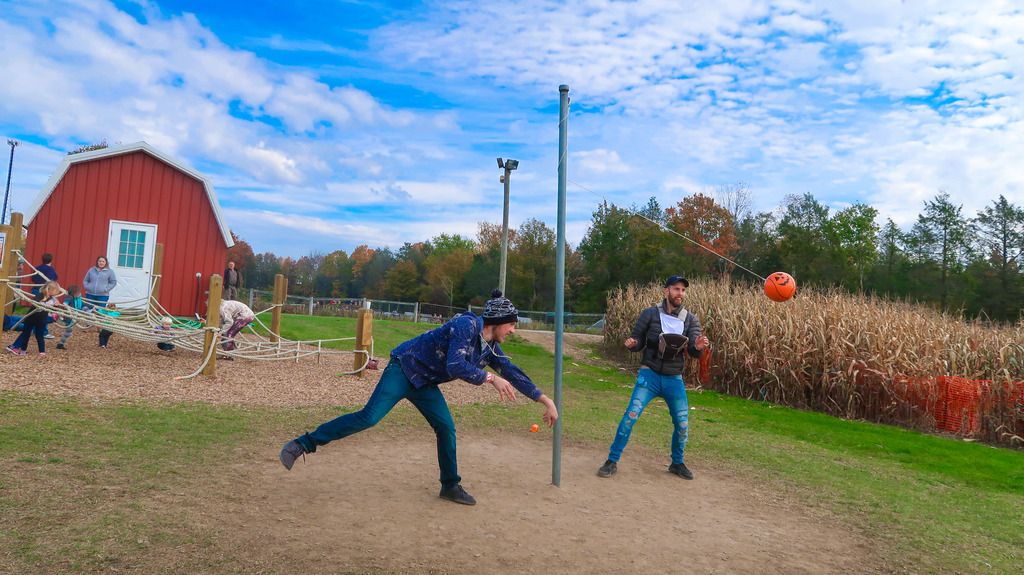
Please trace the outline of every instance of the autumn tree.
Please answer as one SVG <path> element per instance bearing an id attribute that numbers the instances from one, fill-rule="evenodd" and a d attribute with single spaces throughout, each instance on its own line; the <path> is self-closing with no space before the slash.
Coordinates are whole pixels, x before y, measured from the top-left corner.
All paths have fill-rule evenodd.
<path id="1" fill-rule="evenodd" d="M 247 275 L 253 270 L 255 262 L 255 255 L 253 250 L 249 243 L 241 239 L 233 232 L 230 233 L 234 244 L 231 248 L 228 248 L 225 263 L 225 268 L 228 261 L 234 261 L 243 278 L 243 281 L 251 287 L 256 286 Z"/>
<path id="2" fill-rule="evenodd" d="M 352 279 L 350 285 L 350 295 L 354 297 L 363 297 L 368 283 L 365 278 L 364 269 L 374 256 L 376 251 L 363 244 L 356 247 L 349 257 L 352 263 Z"/>
<path id="3" fill-rule="evenodd" d="M 735 266 L 714 254 L 719 254 L 730 259 L 734 259 L 739 247 L 736 237 L 732 216 L 727 209 L 719 205 L 710 197 L 699 193 L 681 200 L 675 207 L 667 209 L 667 220 L 669 227 L 690 240 L 683 243 L 682 250 L 691 261 L 698 262 L 698 270 L 713 275 L 729 275 Z"/>

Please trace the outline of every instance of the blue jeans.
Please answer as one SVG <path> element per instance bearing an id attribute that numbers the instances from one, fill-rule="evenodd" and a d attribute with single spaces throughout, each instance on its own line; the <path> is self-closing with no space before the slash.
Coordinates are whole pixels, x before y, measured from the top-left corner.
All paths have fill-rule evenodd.
<path id="1" fill-rule="evenodd" d="M 87 293 L 85 295 L 86 305 L 90 305 L 90 308 L 105 308 L 110 296 L 109 295 L 99 295 Z"/>
<path id="2" fill-rule="evenodd" d="M 361 410 L 341 416 L 319 426 L 314 432 L 305 434 L 295 439 L 309 452 L 315 452 L 317 446 L 358 433 L 375 425 L 402 399 L 408 399 L 420 412 L 435 431 L 437 443 L 437 456 L 440 469 L 440 481 L 445 489 L 461 482 L 457 470 L 455 425 L 443 394 L 435 384 L 417 389 L 409 381 L 404 374 L 398 361 L 392 359 L 382 374 L 378 383 L 367 403 Z"/>
<path id="3" fill-rule="evenodd" d="M 53 320 L 48 317 L 47 322 L 43 324 L 42 329 L 42 336 L 44 337 L 49 334 L 48 325 Z M 31 292 L 34 298 L 39 295 L 42 286 L 32 288 Z"/>
<path id="4" fill-rule="evenodd" d="M 27 351 L 28 343 L 30 338 L 34 333 L 37 344 L 40 353 L 45 353 L 45 338 L 44 340 L 46 322 L 35 316 L 44 312 L 39 311 L 31 317 L 27 317 L 23 324 L 23 329 L 21 333 L 10 347 Z"/>
<path id="5" fill-rule="evenodd" d="M 633 427 L 647 405 L 656 397 L 662 397 L 668 405 L 673 424 L 673 432 L 671 446 L 672 463 L 684 463 L 684 447 L 688 437 L 688 403 L 683 379 L 681 375 L 661 375 L 646 367 L 642 367 L 639 371 L 637 380 L 628 406 L 619 424 L 615 438 L 611 446 L 608 459 L 617 463 L 628 442 Z"/>

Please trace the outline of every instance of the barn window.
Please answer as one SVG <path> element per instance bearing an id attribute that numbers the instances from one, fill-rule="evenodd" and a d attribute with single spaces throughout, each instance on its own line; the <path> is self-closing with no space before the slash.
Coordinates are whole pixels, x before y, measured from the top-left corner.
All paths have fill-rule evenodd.
<path id="1" fill-rule="evenodd" d="M 120 236 L 118 254 L 118 267 L 124 267 L 142 269 L 146 234 L 145 231 L 121 229 Z"/>

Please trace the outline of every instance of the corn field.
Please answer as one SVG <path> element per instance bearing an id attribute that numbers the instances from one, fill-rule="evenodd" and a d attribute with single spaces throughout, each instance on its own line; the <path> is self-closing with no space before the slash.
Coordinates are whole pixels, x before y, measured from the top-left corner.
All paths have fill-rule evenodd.
<path id="1" fill-rule="evenodd" d="M 926 431 L 947 431 L 999 444 L 1024 446 L 1024 327 L 1024 323 L 1009 328 L 969 322 L 916 305 L 830 291 L 801 290 L 794 299 L 783 303 L 771 302 L 758 287 L 706 280 L 692 283 L 683 305 L 698 316 L 712 344 L 710 379 L 698 383 L 704 387 L 746 398 L 824 412 L 839 417 L 895 424 Z M 640 354 L 629 354 L 622 345 L 641 310 L 662 300 L 663 287 L 655 285 L 619 288 L 609 295 L 604 338 L 607 353 L 636 363 Z M 696 361 L 689 362 L 687 382 L 696 382 Z"/>

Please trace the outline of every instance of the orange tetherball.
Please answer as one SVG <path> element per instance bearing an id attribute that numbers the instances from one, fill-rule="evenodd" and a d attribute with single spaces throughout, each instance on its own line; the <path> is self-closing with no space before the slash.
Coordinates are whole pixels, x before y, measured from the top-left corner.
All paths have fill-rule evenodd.
<path id="1" fill-rule="evenodd" d="M 796 281 L 792 276 L 784 272 L 776 272 L 769 275 L 765 281 L 764 287 L 764 291 L 768 298 L 777 302 L 783 302 L 792 298 L 796 290 Z"/>
<path id="2" fill-rule="evenodd" d="M 536 424 L 532 424 L 530 428 L 530 432 L 535 433 L 539 431 L 540 429 L 539 425 L 535 423 Z"/>

